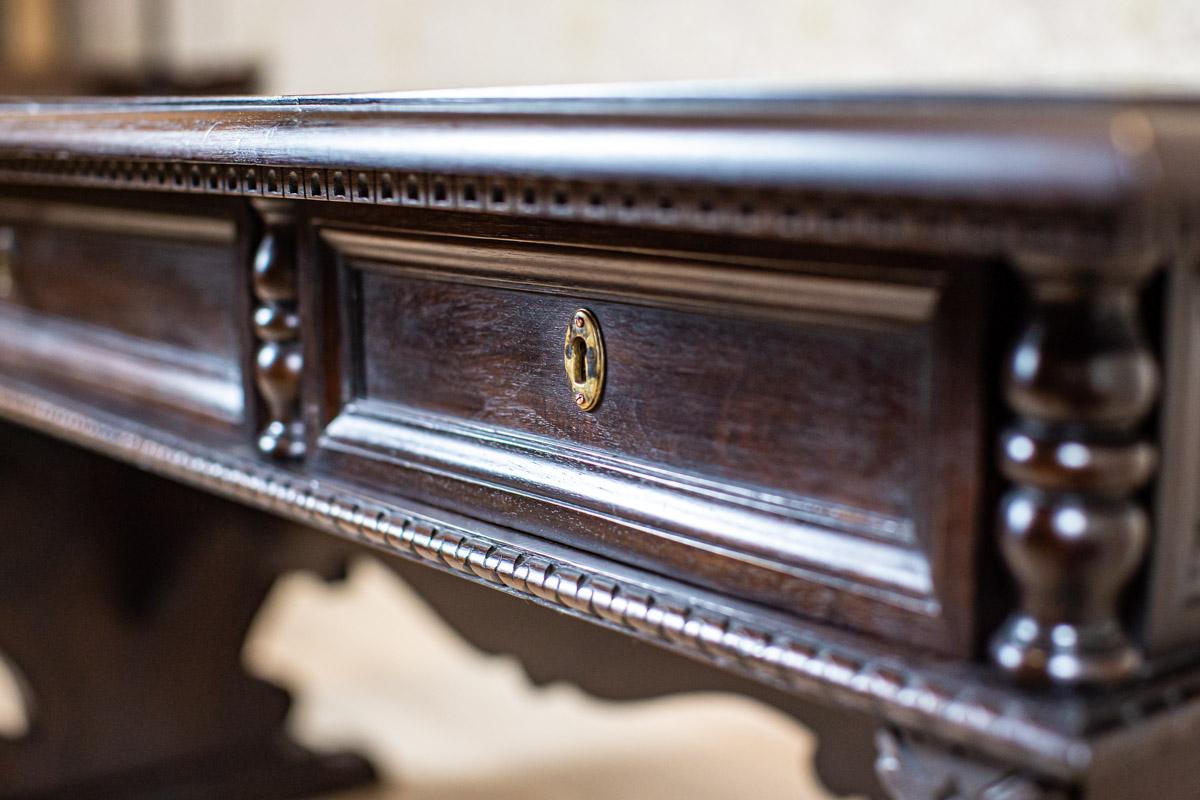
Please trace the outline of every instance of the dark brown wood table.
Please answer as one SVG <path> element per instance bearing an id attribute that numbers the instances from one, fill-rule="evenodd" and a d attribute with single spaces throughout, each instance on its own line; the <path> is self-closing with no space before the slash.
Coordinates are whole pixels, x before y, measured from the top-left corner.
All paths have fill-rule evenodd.
<path id="1" fill-rule="evenodd" d="M 288 695 L 240 671 L 241 638 L 277 574 L 305 567 L 334 580 L 354 547 L 378 550 L 462 632 L 486 650 L 518 653 L 535 681 L 569 678 L 602 697 L 639 697 L 704 688 L 745 692 L 798 716 L 824 735 L 818 765 L 831 788 L 910 800 L 1200 797 L 1200 538 L 1197 534 L 1200 377 L 1200 106 L 1177 98 L 821 96 L 647 88 L 643 91 L 511 92 L 263 99 L 0 102 L 0 618 L 0 650 L 23 680 L 32 719 L 28 737 L 0 744 L 0 797 L 293 797 L 371 780 L 362 758 L 305 752 L 283 736 Z"/>

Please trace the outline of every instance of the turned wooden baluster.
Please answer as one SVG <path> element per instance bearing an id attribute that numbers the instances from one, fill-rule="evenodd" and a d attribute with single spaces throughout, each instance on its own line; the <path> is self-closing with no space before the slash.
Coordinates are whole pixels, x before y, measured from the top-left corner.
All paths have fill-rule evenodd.
<path id="1" fill-rule="evenodd" d="M 304 430 L 299 407 L 299 388 L 303 365 L 303 357 L 299 339 L 294 233 L 290 205 L 281 202 L 259 201 L 254 204 L 263 219 L 265 229 L 255 253 L 253 267 L 253 290 L 259 304 L 254 313 L 255 334 L 260 341 L 255 357 L 255 380 L 268 414 L 268 421 L 260 433 L 257 444 L 261 452 L 271 457 L 294 459 L 303 456 L 305 449 Z"/>
<path id="2" fill-rule="evenodd" d="M 1013 485 L 1002 501 L 1000 512 L 1001 548 L 1020 590 L 1021 603 L 992 641 L 992 656 L 1000 668 L 1027 682 L 1072 684 L 1109 683 L 1128 677 L 1140 666 L 1140 654 L 1123 633 L 1116 610 L 1120 593 L 1142 557 L 1148 535 L 1148 516 L 1135 496 L 1155 472 L 1156 452 L 1141 428 L 1155 402 L 1159 384 L 1157 366 L 1142 337 L 1137 295 L 1151 264 L 1109 263 L 1079 270 L 1047 258 L 1025 258 L 1018 265 L 1030 288 L 1033 309 L 1008 363 L 1006 397 L 1017 418 L 1001 439 L 1001 469 Z"/>

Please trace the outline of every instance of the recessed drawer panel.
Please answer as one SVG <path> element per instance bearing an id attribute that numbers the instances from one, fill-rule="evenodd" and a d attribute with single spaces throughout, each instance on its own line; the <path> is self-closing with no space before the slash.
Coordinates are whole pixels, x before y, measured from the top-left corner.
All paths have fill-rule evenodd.
<path id="1" fill-rule="evenodd" d="M 911 401 L 925 370 L 925 352 L 918 341 L 886 331 L 799 330 L 783 322 L 744 319 L 571 296 L 466 285 L 422 278 L 400 279 L 368 268 L 361 272 L 362 399 L 406 405 L 465 421 L 553 439 L 562 444 L 675 467 L 694 476 L 815 496 L 901 520 L 910 515 L 917 410 Z M 580 305 L 594 313 L 603 337 L 607 365 L 602 401 L 590 413 L 578 410 L 561 357 L 565 330 Z M 853 418 L 854 425 L 829 424 Z"/>
<path id="2" fill-rule="evenodd" d="M 0 366 L 10 373 L 71 392 L 110 399 L 132 411 L 152 408 L 229 425 L 239 424 L 244 414 L 238 311 L 240 270 L 234 219 L 207 208 L 169 212 L 159 209 L 78 204 L 66 201 L 0 199 L 0 244 L 3 248 L 4 285 L 0 305 Z"/>
<path id="3" fill-rule="evenodd" d="M 330 469 L 350 469 L 393 490 L 783 608 L 878 631 L 898 616 L 917 619 L 925 642 L 952 650 L 963 630 L 948 630 L 946 602 L 936 594 L 944 509 L 933 498 L 957 490 L 956 508 L 971 515 L 978 464 L 972 376 L 947 373 L 952 347 L 974 346 L 970 331 L 940 352 L 940 317 L 971 300 L 970 280 L 937 269 L 909 270 L 889 281 L 885 271 L 820 264 L 709 262 L 696 257 L 381 235 L 326 230 L 338 286 L 337 356 L 339 397 L 320 443 L 319 456 Z M 572 349 L 584 317 L 598 329 L 604 364 L 600 401 L 590 410 L 575 388 Z M 953 445 L 958 471 L 943 470 L 946 445 Z"/>

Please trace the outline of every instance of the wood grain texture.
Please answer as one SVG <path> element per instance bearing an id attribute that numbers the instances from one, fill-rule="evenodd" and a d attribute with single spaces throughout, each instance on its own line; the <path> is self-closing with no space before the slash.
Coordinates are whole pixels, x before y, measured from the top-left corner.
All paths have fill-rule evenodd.
<path id="1" fill-rule="evenodd" d="M 285 529 L 278 521 L 230 503 L 201 502 L 185 488 L 6 424 L 0 430 L 6 457 L 0 467 L 0 499 L 5 510 L 5 535 L 0 545 L 0 651 L 19 669 L 31 718 L 29 735 L 0 742 L 0 796 L 7 799 L 153 797 L 289 798 L 358 785 L 372 780 L 371 766 L 358 757 L 314 754 L 287 740 L 283 726 L 291 701 L 286 691 L 246 675 L 240 665 L 242 643 L 258 608 L 280 572 L 307 567 L 330 579 L 339 576 L 344 553 L 325 539 Z"/>
<path id="2" fill-rule="evenodd" d="M 925 370 L 926 349 L 920 337 L 804 328 L 595 301 L 585 296 L 557 298 L 528 292 L 473 288 L 435 282 L 393 280 L 367 272 L 360 277 L 362 399 L 405 405 L 488 426 L 497 426 L 744 484 L 813 496 L 897 519 L 910 515 L 915 443 L 911 437 L 919 412 L 914 397 Z M 562 390 L 561 329 L 576 307 L 587 304 L 603 325 L 608 366 L 605 402 L 590 415 L 582 415 Z M 893 536 L 903 539 L 903 524 L 892 523 Z"/>
<path id="3" fill-rule="evenodd" d="M 0 307 L 0 361 L 13 377 L 20 375 L 101 397 L 114 397 L 146 407 L 156 407 L 207 419 L 229 427 L 243 421 L 244 403 L 239 371 L 227 361 L 178 348 L 133 339 L 88 326 Z"/>
<path id="4" fill-rule="evenodd" d="M 221 243 L 185 222 L 171 236 L 230 251 L 229 331 L 182 332 L 194 346 L 227 335 L 252 411 L 244 428 L 179 424 L 108 392 L 75 390 L 48 369 L 5 371 L 0 413 L 182 480 L 450 572 L 800 694 L 867 711 L 1035 787 L 1064 785 L 1090 800 L 1129 786 L 1100 763 L 1182 764 L 1165 732 L 1196 717 L 1200 641 L 1190 623 L 1170 623 L 1189 576 L 1160 577 L 1195 548 L 1181 495 L 1189 462 L 1185 400 L 1169 387 L 1191 385 L 1186 311 L 1154 276 L 1165 264 L 1186 264 L 1200 242 L 1200 148 L 1193 100 L 817 97 L 680 93 L 673 96 L 535 93 L 254 100 L 0 103 L 0 182 L 6 199 L 103 208 L 63 238 L 62 255 L 115 263 L 132 241 L 162 239 L 159 215 L 236 220 L 237 242 Z M 611 361 L 603 402 L 580 420 L 561 395 L 563 310 L 595 309 Z M 255 287 L 249 265 L 271 222 L 251 209 L 265 200 L 288 205 L 273 241 L 295 241 L 296 281 Z M 249 427 L 287 417 L 307 455 L 284 467 L 263 462 Z M 983 654 L 992 623 L 1015 610 L 994 651 L 1012 674 L 1103 686 L 1041 694 L 1012 686 Z M 32 221 L 9 209 L 9 305 L 21 303 L 20 236 L 64 219 L 58 211 Z M 126 314 L 75 300 L 69 314 L 142 338 L 142 306 Z M 253 356 L 282 342 L 306 364 L 254 383 Z M 1174 442 L 1159 494 L 1150 493 L 1155 436 Z M 1155 796 L 1192 796 L 1188 777 L 1154 772 Z M 1013 305 L 1012 273 L 1021 272 L 1034 300 L 1025 311 Z M 1157 401 L 1156 364 L 1167 364 L 1168 405 Z M 1000 545 L 989 541 L 990 517 L 1005 509 Z M 1006 367 L 998 341 L 1012 335 L 1018 355 Z M 437 349 L 455 356 L 452 378 L 431 357 Z M 66 302 L 70 289 L 43 293 L 40 303 Z M 1148 644 L 1155 659 L 1133 669 Z M 254 331 L 254 305 L 269 309 Z M 1154 566 L 1138 571 L 1146 546 Z"/>
<path id="5" fill-rule="evenodd" d="M 1200 403 L 1200 354 L 1200 277 L 1193 257 L 1172 265 L 1161 289 L 1164 309 L 1158 331 L 1150 330 L 1149 335 L 1162 340 L 1163 403 L 1156 444 L 1161 454 L 1161 470 L 1155 491 L 1153 511 L 1156 539 L 1148 554 L 1147 601 L 1139 616 L 1146 648 L 1151 654 L 1161 656 L 1195 641 L 1200 633 L 1200 543 L 1196 537 L 1200 523 L 1200 500 L 1194 487 L 1200 484 L 1200 426 L 1194 421 L 1194 410 Z"/>
<path id="6" fill-rule="evenodd" d="M 345 227 L 345 219 L 321 226 L 320 237 L 340 255 L 386 274 L 468 284 L 558 294 L 586 292 L 591 297 L 716 314 L 791 321 L 801 320 L 845 325 L 846 319 L 887 329 L 904 329 L 930 319 L 939 296 L 936 269 L 921 266 L 883 271 L 878 263 L 842 264 L 787 260 L 696 248 L 694 239 L 691 251 L 671 251 L 669 259 L 638 246 L 622 250 L 558 244 L 486 235 L 486 228 L 473 224 L 470 236 L 420 235 L 408 230 L 390 235 Z"/>
<path id="7" fill-rule="evenodd" d="M 51 203 L 0 201 L 0 225 L 11 225 L 13 233 L 10 259 L 13 288 L 9 302 L 52 316 L 68 318 L 135 337 L 237 361 L 239 344 L 230 323 L 229 309 L 238 289 L 231 263 L 235 231 L 233 220 L 136 210 Z"/>
<path id="8" fill-rule="evenodd" d="M 606 700 L 631 701 L 667 696 L 692 695 L 692 703 L 704 703 L 713 692 L 732 693 L 752 698 L 798 720 L 818 738 L 812 765 L 822 784 L 834 795 L 882 797 L 871 766 L 875 756 L 874 736 L 876 725 L 870 715 L 814 702 L 680 655 L 546 609 L 401 559 L 385 557 L 384 562 L 459 635 L 486 653 L 507 655 L 517 658 L 525 675 L 536 686 L 550 689 L 564 682 L 575 684 L 592 696 Z M 579 652 L 587 652 L 589 669 L 579 670 Z"/>
<path id="9" fill-rule="evenodd" d="M 264 231 L 255 248 L 252 271 L 253 294 L 258 304 L 254 312 L 254 332 L 258 342 L 254 356 L 255 385 L 267 412 L 256 443 L 261 453 L 273 458 L 298 459 L 304 455 L 306 448 L 305 432 L 300 413 L 301 378 L 304 367 L 303 351 L 300 342 L 300 325 L 296 304 L 298 291 L 295 258 L 295 233 L 289 206 L 262 201 L 255 208 L 263 217 Z"/>
<path id="10" fill-rule="evenodd" d="M 9 418 L 146 469 L 390 553 L 655 644 L 795 694 L 867 712 L 901 727 L 927 732 L 947 741 L 965 741 L 1002 762 L 1026 764 L 1039 773 L 1071 782 L 1087 774 L 1093 742 L 1101 748 L 1112 735 L 1120 737 L 1130 721 L 1168 706 L 1175 713 L 1200 715 L 1200 672 L 1193 670 L 1096 701 L 1086 696 L 1034 696 L 994 684 L 980 671 L 950 660 L 928 660 L 901 642 L 882 644 L 730 599 L 722 595 L 521 534 L 380 493 L 351 488 L 333 479 L 313 480 L 224 448 L 216 450 L 40 393 L 0 386 L 0 412 Z"/>
<path id="11" fill-rule="evenodd" d="M 60 195 L 35 193 L 21 202 L 0 191 L 0 225 L 6 233 L 7 297 L 0 304 L 0 325 L 4 329 L 2 361 L 13 376 L 20 375 L 108 402 L 142 405 L 153 413 L 175 414 L 187 424 L 198 422 L 236 430 L 244 419 L 240 341 L 233 317 L 241 296 L 235 263 L 237 220 L 229 207 L 182 208 L 178 203 L 157 204 L 149 201 L 80 203 Z"/>
<path id="12" fill-rule="evenodd" d="M 436 240 L 320 229 L 332 253 L 309 265 L 310 275 L 341 266 L 333 297 L 310 302 L 337 311 L 322 325 L 328 337 L 321 363 L 342 365 L 322 382 L 342 389 L 321 418 L 332 418 L 318 442 L 320 469 L 386 486 L 400 483 L 411 496 L 673 574 L 803 614 L 886 635 L 904 626 L 907 638 L 961 653 L 973 637 L 969 615 L 958 614 L 952 598 L 974 591 L 959 575 L 935 595 L 932 582 L 972 545 L 932 522 L 952 504 L 961 519 L 972 519 L 981 434 L 969 412 L 980 390 L 966 362 L 982 340 L 975 272 L 964 264 L 954 276 L 915 262 L 894 283 L 859 268 L 729 255 L 727 262 L 698 253 L 608 250 L 445 237 Z M 563 388 L 560 324 L 582 306 L 594 313 L 606 333 L 606 398 L 594 411 L 582 415 Z M 950 505 L 933 501 L 943 485 L 925 480 L 933 459 L 946 458 L 962 485 Z M 951 324 L 955 333 L 936 351 L 931 346 Z M 954 539 L 944 562 L 929 556 Z M 741 288 L 723 304 L 727 285 Z"/>
<path id="13" fill-rule="evenodd" d="M 0 387 L 0 409 L 5 415 L 147 469 L 459 576 L 677 651 L 805 697 L 871 713 L 905 729 L 923 731 L 943 742 L 965 742 L 997 763 L 1016 764 L 1067 784 L 1086 780 L 1096 764 L 1124 770 L 1121 754 L 1136 754 L 1140 764 L 1150 765 L 1167 744 L 1179 745 L 1179 727 L 1200 721 L 1200 673 L 1193 669 L 1104 694 L 1032 694 L 1005 689 L 982 673 L 953 663 L 925 663 L 899 645 L 857 642 L 830 630 L 771 615 L 665 579 L 593 559 L 505 530 L 359 493 L 330 481 L 299 481 L 294 473 L 183 443 L 167 435 L 138 428 L 119 418 L 85 414 L 70 405 Z M 586 580 L 601 579 L 596 585 L 579 583 L 579 561 L 586 561 Z M 1106 800 L 1126 795 L 1106 793 L 1102 779 L 1093 796 Z M 1175 784 L 1165 775 L 1163 782 L 1187 793 L 1191 778 Z M 1188 751 L 1175 750 L 1186 761 Z"/>
<path id="14" fill-rule="evenodd" d="M 879 244 L 995 257 L 1031 245 L 1078 254 L 1149 247 L 1174 228 L 1170 219 L 1144 215 L 1125 199 L 1161 182 L 1163 192 L 1185 196 L 1194 153 L 1186 124 L 1191 108 L 1179 99 L 1059 98 L 1071 111 L 1068 125 L 1053 102 L 1013 98 L 809 96 L 777 91 L 742 98 L 721 91 L 629 97 L 614 95 L 409 96 L 225 100 L 199 109 L 167 101 L 143 101 L 105 107 L 81 101 L 0 107 L 0 153 L 7 182 L 261 196 L 500 214 L 823 242 L 834 246 Z M 107 113 L 111 125 L 91 125 Z"/>
<path id="15" fill-rule="evenodd" d="M 1134 495 L 1154 476 L 1158 455 L 1140 425 L 1155 404 L 1159 382 L 1158 365 L 1143 338 L 1136 287 L 1151 269 L 1148 263 L 1109 262 L 1097 270 L 1079 266 L 1073 273 L 1037 255 L 1021 264 L 1030 286 L 1031 309 L 1026 327 L 1013 350 L 1006 379 L 1006 396 L 1018 419 L 1001 440 L 1001 467 L 1013 484 L 999 511 L 1002 551 L 1020 586 L 1022 603 L 992 641 L 993 658 L 1000 668 L 1022 680 L 1047 683 L 1112 683 L 1129 678 L 1141 666 L 1141 654 L 1122 632 L 1116 605 L 1123 587 L 1139 564 L 1149 536 L 1149 517 Z"/>
<path id="16" fill-rule="evenodd" d="M 941 749 L 885 729 L 877 734 L 878 757 L 876 763 L 876 771 L 889 796 L 894 800 L 1041 800 L 1064 800 L 1066 794 L 1059 788 L 1046 788 L 1012 770 L 973 761 L 961 754 L 952 754 Z"/>

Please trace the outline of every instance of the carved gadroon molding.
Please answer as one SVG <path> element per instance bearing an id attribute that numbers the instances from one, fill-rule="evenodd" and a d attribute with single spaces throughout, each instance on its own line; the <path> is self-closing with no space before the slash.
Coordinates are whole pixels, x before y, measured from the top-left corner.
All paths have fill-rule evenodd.
<path id="1" fill-rule="evenodd" d="M 267 420 L 258 437 L 257 446 L 264 455 L 284 459 L 298 459 L 305 453 L 304 427 L 301 419 L 299 395 L 303 364 L 297 301 L 298 290 L 295 257 L 294 229 L 288 204 L 257 201 L 255 206 L 262 218 L 264 229 L 255 251 L 253 265 L 253 291 L 257 305 L 254 312 L 254 330 L 258 341 L 254 365 L 255 383 L 266 410 Z"/>
<path id="2" fill-rule="evenodd" d="M 1005 392 L 1016 419 L 1001 439 L 1001 469 L 1012 485 L 1000 507 L 1001 549 L 1018 585 L 1021 603 L 992 641 L 995 664 L 1019 679 L 1036 683 L 1083 684 L 1113 683 L 1131 677 L 1140 667 L 1141 657 L 1122 630 L 1117 608 L 1121 591 L 1140 562 L 1150 533 L 1148 515 L 1135 495 L 1156 471 L 1156 452 L 1142 426 L 1157 399 L 1159 381 L 1157 364 L 1142 336 L 1138 288 L 1151 270 L 1151 264 L 1122 263 L 1075 269 L 1049 258 L 1032 257 L 1017 260 L 1031 295 L 1030 314 L 1009 360 Z"/>
<path id="3" fill-rule="evenodd" d="M 703 233 L 728 234 L 851 245 L 914 247 L 935 251 L 992 255 L 1026 247 L 1066 250 L 1112 248 L 1115 233 L 1107 218 L 1079 212 L 1048 215 L 1040 209 L 969 207 L 953 199 L 942 202 L 903 200 L 876 195 L 818 194 L 801 190 L 633 181 L 560 181 L 532 175 L 527 177 L 481 174 L 443 174 L 335 166 L 9 157 L 0 154 L 0 181 L 14 184 L 134 190 L 337 203 L 573 221 Z"/>
<path id="4" fill-rule="evenodd" d="M 981 752 L 1002 762 L 1022 763 L 1039 774 L 1069 782 L 1088 768 L 1091 751 L 1082 733 L 1062 726 L 1061 714 L 996 687 L 983 687 L 973 675 L 923 668 L 876 652 L 798 621 L 740 609 L 719 598 L 704 599 L 704 593 L 510 531 L 436 512 L 408 507 L 332 481 L 310 479 L 279 466 L 215 451 L 57 400 L 11 385 L 0 386 L 0 416 L 187 484 L 261 508 L 397 556 L 424 563 L 797 694 L 862 710 L 892 724 L 949 741 L 969 741 Z M 1144 707 L 1161 707 L 1162 698 L 1152 693 L 1136 698 L 1137 708 L 1115 708 L 1109 725 L 1120 726 Z M 1175 687 L 1179 703 L 1200 693 L 1200 675 L 1194 691 Z"/>
<path id="5" fill-rule="evenodd" d="M 894 800 L 1064 800 L 1065 795 L 1057 790 L 1044 788 L 1016 771 L 979 762 L 892 730 L 885 729 L 878 732 L 876 739 L 878 754 L 875 767 L 880 783 Z"/>

